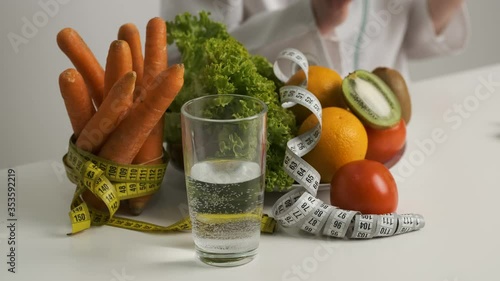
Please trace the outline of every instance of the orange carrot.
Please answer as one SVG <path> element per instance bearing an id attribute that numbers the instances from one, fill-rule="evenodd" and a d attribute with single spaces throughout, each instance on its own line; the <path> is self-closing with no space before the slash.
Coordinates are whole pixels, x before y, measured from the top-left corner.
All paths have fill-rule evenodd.
<path id="1" fill-rule="evenodd" d="M 144 65 L 144 74 L 141 86 L 141 98 L 144 98 L 144 94 L 146 93 L 153 83 L 158 74 L 167 68 L 167 44 L 166 25 L 165 21 L 158 17 L 157 17 L 150 20 L 147 25 L 146 30 Z"/>
<path id="2" fill-rule="evenodd" d="M 110 134 L 124 118 L 129 111 L 133 103 L 133 94 L 136 76 L 135 72 L 132 71 L 127 73 L 115 83 L 110 92 L 104 100 L 100 108 L 87 124 L 76 142 L 76 146 L 84 150 L 95 154 Z M 95 208 L 102 211 L 106 210 L 106 205 L 89 190 L 84 190 L 82 197 L 86 203 Z"/>
<path id="3" fill-rule="evenodd" d="M 62 72 L 59 77 L 59 85 L 61 94 L 64 100 L 65 105 L 73 130 L 74 136 L 77 138 L 87 123 L 95 113 L 95 109 L 93 105 L 84 81 L 79 72 L 75 69 L 70 68 Z"/>
<path id="4" fill-rule="evenodd" d="M 100 148 L 107 138 L 118 125 L 126 116 L 133 103 L 133 93 L 136 76 L 135 72 L 131 71 L 126 74 L 119 80 L 115 84 L 97 112 L 89 121 L 81 133 L 76 142 L 76 146 L 86 151 L 93 153 L 98 152 Z"/>
<path id="5" fill-rule="evenodd" d="M 161 73 L 156 79 L 158 86 L 152 89 L 144 100 L 138 99 L 134 102 L 134 107 L 128 115 L 112 133 L 108 138 L 102 147 L 98 155 L 106 159 L 122 164 L 130 164 L 133 160 L 155 126 L 162 117 L 165 111 L 169 106 L 183 85 L 183 81 L 184 69 L 183 65 L 174 65 Z"/>
<path id="6" fill-rule="evenodd" d="M 104 90 L 104 97 L 106 97 L 113 85 L 122 77 L 128 72 L 132 71 L 132 58 L 131 51 L 127 42 L 122 40 L 114 40 L 110 45 L 108 53 L 105 71 Z"/>
<path id="7" fill-rule="evenodd" d="M 131 51 L 133 68 L 137 75 L 136 84 L 136 90 L 142 83 L 144 68 L 144 62 L 140 37 L 140 33 L 135 25 L 131 23 L 128 23 L 121 26 L 118 33 L 118 39 L 123 40 L 127 42 L 129 46 Z"/>
<path id="8" fill-rule="evenodd" d="M 57 43 L 59 47 L 68 57 L 76 68 L 81 74 L 84 79 L 91 96 L 97 108 L 101 105 L 103 98 L 104 76 L 104 71 L 95 57 L 84 41 L 76 31 L 70 28 L 63 28 L 57 35 Z"/>
<path id="9" fill-rule="evenodd" d="M 152 92 L 152 88 L 158 86 L 153 83 L 155 77 L 167 68 L 167 27 L 165 21 L 160 18 L 153 18 L 148 23 L 146 30 L 146 37 L 144 67 L 146 72 L 141 89 L 148 95 Z M 163 147 L 163 131 L 164 123 L 163 118 L 161 118 L 151 132 L 132 163 L 137 164 L 155 164 L 162 163 Z M 152 195 L 129 199 L 129 210 L 134 215 L 139 215 L 143 210 L 149 200 L 151 199 Z M 136 98 L 140 93 L 140 91 L 136 91 Z"/>
<path id="10" fill-rule="evenodd" d="M 153 129 L 148 137 L 142 146 L 139 152 L 134 159 L 132 163 L 135 164 L 150 165 L 159 164 L 163 163 L 163 125 L 164 127 L 163 116 Z M 147 195 L 139 197 L 128 199 L 129 212 L 133 215 L 140 215 L 144 209 L 146 205 L 152 197 L 152 195 Z"/>

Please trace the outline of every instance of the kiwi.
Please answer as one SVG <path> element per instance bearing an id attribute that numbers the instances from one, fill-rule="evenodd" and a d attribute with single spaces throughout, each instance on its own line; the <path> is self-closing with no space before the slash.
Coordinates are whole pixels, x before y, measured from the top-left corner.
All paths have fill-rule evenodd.
<path id="1" fill-rule="evenodd" d="M 401 108 L 397 98 L 388 85 L 374 74 L 364 70 L 358 70 L 351 73 L 343 80 L 342 87 L 344 99 L 346 103 L 354 114 L 366 125 L 375 129 L 384 129 L 392 127 L 398 124 L 401 119 Z"/>
<path id="2" fill-rule="evenodd" d="M 398 99 L 401 107 L 401 112 L 403 120 L 404 119 L 406 124 L 408 124 L 411 118 L 412 109 L 411 100 L 407 85 L 404 78 L 397 70 L 385 67 L 379 67 L 371 71 L 386 83 L 391 89 Z"/>

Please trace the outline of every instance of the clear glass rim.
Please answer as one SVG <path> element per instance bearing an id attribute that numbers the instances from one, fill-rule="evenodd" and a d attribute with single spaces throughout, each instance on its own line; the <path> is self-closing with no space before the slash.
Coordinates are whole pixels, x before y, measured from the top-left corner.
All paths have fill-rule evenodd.
<path id="1" fill-rule="evenodd" d="M 261 117 L 267 113 L 268 109 L 267 105 L 261 100 L 257 98 L 249 96 L 244 95 L 230 94 L 226 94 L 220 95 L 217 94 L 213 95 L 207 95 L 192 99 L 184 103 L 181 108 L 181 116 L 194 120 L 209 122 L 229 123 L 234 122 L 249 121 L 261 118 Z M 262 110 L 256 114 L 246 117 L 242 118 L 222 119 L 212 119 L 200 117 L 194 115 L 190 113 L 186 110 L 187 107 L 194 103 L 202 100 L 218 98 L 219 97 L 230 97 L 243 99 L 247 100 L 251 100 L 258 103 L 262 106 Z"/>

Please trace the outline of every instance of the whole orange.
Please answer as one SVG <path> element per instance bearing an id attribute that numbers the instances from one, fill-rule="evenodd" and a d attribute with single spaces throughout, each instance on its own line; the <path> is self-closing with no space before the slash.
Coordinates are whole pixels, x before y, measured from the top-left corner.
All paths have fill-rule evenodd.
<path id="1" fill-rule="evenodd" d="M 314 65 L 309 67 L 308 74 L 308 80 L 307 89 L 317 97 L 323 108 L 335 106 L 338 107 L 346 108 L 342 95 L 342 77 L 335 71 L 326 67 Z M 301 105 L 297 105 L 291 108 L 292 111 L 296 117 L 296 122 L 299 126 L 311 113 L 308 109 Z M 293 85 L 297 86 L 302 84 L 306 78 L 303 70 L 300 70 L 293 75 L 286 83 L 286 85 Z"/>
<path id="2" fill-rule="evenodd" d="M 320 174 L 322 183 L 329 183 L 337 170 L 343 165 L 352 161 L 364 159 L 367 151 L 368 141 L 366 130 L 360 120 L 350 112 L 344 109 L 336 107 L 323 108 L 322 119 L 322 132 L 318 144 L 302 158 L 315 168 Z M 315 115 L 310 115 L 302 124 L 299 129 L 298 134 L 302 134 L 314 127 L 317 123 L 317 119 Z"/>

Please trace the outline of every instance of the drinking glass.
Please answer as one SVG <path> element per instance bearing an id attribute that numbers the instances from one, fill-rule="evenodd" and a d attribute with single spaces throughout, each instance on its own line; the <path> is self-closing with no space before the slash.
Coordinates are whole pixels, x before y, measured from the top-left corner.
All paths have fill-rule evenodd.
<path id="1" fill-rule="evenodd" d="M 186 102 L 181 109 L 182 139 L 185 176 L 190 217 L 192 222 L 192 230 L 197 256 L 202 262 L 217 266 L 235 266 L 247 263 L 256 255 L 259 242 L 264 193 L 266 154 L 266 131 L 267 105 L 260 100 L 252 97 L 239 95 L 207 95 Z"/>

